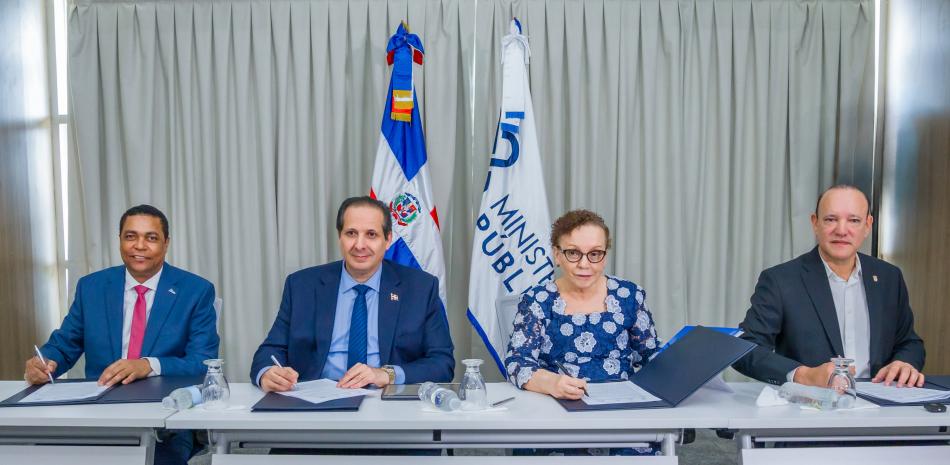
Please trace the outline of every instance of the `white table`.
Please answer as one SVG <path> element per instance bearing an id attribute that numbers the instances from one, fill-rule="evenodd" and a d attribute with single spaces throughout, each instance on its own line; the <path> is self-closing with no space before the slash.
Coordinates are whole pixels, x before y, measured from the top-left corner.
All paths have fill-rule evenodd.
<path id="1" fill-rule="evenodd" d="M 58 406 L 14 407 L 0 408 L 0 445 L 9 446 L 24 445 L 33 446 L 42 445 L 46 446 L 93 445 L 116 447 L 115 451 L 126 458 L 130 448 L 144 448 L 147 463 L 152 463 L 155 443 L 155 430 L 164 427 L 166 418 L 171 415 L 172 411 L 164 409 L 158 403 L 139 403 L 134 404 L 80 405 Z M 10 397 L 28 386 L 22 381 L 0 381 L 0 400 Z M 67 449 L 50 449 L 44 450 L 54 456 Z M 20 450 L 15 447 L 5 449 L 9 454 Z M 39 456 L 44 449 L 33 447 L 33 451 Z M 85 457 L 77 456 L 80 462 Z M 69 463 L 77 463 L 75 459 Z"/>
<path id="2" fill-rule="evenodd" d="M 655 409 L 579 412 L 568 412 L 548 396 L 521 391 L 507 383 L 491 383 L 488 387 L 490 401 L 516 396 L 515 400 L 505 404 L 506 412 L 450 413 L 423 412 L 421 401 L 382 401 L 376 396 L 365 398 L 359 412 L 250 412 L 249 408 L 264 395 L 260 390 L 249 384 L 231 384 L 231 404 L 245 406 L 241 410 L 211 411 L 195 409 L 176 413 L 165 422 L 168 429 L 208 429 L 220 455 L 228 453 L 232 443 L 240 443 L 247 447 L 414 448 L 618 447 L 647 442 L 661 442 L 664 455 L 675 456 L 675 443 L 682 428 L 724 428 L 728 426 L 728 411 L 721 406 L 733 402 L 730 394 L 703 388 L 675 409 Z"/>
<path id="3" fill-rule="evenodd" d="M 729 429 L 737 430 L 741 448 L 752 448 L 754 442 L 823 442 L 927 440 L 950 440 L 950 413 L 931 414 L 919 406 L 895 407 L 884 407 L 869 409 L 827 411 L 806 410 L 794 405 L 760 408 L 755 405 L 756 398 L 765 385 L 761 383 L 732 383 L 733 388 L 737 391 L 724 414 L 729 416 Z"/>

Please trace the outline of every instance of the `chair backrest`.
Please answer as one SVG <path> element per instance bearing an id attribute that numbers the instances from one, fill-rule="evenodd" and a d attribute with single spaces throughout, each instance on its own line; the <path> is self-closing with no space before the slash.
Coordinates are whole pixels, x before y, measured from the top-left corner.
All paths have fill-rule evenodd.
<path id="1" fill-rule="evenodd" d="M 505 351 L 508 345 L 513 330 L 514 318 L 518 310 L 518 306 L 522 297 L 519 293 L 512 295 L 504 295 L 496 299 L 495 303 L 497 319 L 502 336 L 503 348 L 502 350 Z"/>

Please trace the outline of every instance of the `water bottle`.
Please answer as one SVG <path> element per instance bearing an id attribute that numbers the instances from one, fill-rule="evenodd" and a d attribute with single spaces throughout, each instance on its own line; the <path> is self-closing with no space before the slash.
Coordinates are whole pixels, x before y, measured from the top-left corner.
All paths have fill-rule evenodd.
<path id="1" fill-rule="evenodd" d="M 421 400 L 425 401 L 434 406 L 438 409 L 444 411 L 450 411 L 459 410 L 461 406 L 461 401 L 456 393 L 437 384 L 432 382 L 424 382 L 419 390 L 419 396 Z"/>
<path id="2" fill-rule="evenodd" d="M 804 385 L 792 382 L 786 382 L 781 387 L 779 391 L 779 396 L 793 403 L 810 406 L 822 410 L 846 409 L 853 407 L 854 400 L 853 396 L 840 394 L 833 389 Z"/>
<path id="3" fill-rule="evenodd" d="M 175 389 L 162 400 L 162 406 L 167 409 L 184 410 L 202 403 L 202 398 L 200 390 L 200 386 L 196 385 Z"/>
<path id="4" fill-rule="evenodd" d="M 487 388 L 481 373 L 479 367 L 484 361 L 480 359 L 466 359 L 461 362 L 466 366 L 466 370 L 462 379 L 459 395 L 461 401 L 463 410 L 484 410 L 488 408 Z"/>
<path id="5" fill-rule="evenodd" d="M 230 395 L 229 384 L 222 370 L 222 367 L 224 363 L 223 359 L 210 359 L 203 362 L 208 368 L 204 381 L 201 387 L 201 397 L 205 403 L 204 409 L 223 409 L 227 407 Z"/>

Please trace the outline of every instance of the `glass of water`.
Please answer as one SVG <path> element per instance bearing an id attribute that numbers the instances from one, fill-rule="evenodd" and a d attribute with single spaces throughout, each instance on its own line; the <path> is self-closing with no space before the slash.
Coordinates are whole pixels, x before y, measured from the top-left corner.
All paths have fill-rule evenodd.
<path id="1" fill-rule="evenodd" d="M 828 387 L 835 390 L 842 395 L 849 395 L 856 398 L 856 383 L 851 370 L 854 360 L 849 358 L 838 357 L 830 359 L 834 366 L 834 371 L 831 376 L 828 383 Z"/>
<path id="2" fill-rule="evenodd" d="M 209 409 L 223 409 L 227 407 L 230 395 L 229 384 L 222 370 L 222 367 L 224 363 L 223 359 L 210 359 L 203 362 L 208 368 L 204 381 L 201 387 L 201 391 L 204 408 Z"/>
<path id="3" fill-rule="evenodd" d="M 466 359 L 461 362 L 466 366 L 466 370 L 463 376 L 459 392 L 459 396 L 462 401 L 462 410 L 484 410 L 488 408 L 487 388 L 479 367 L 484 361 L 480 359 Z"/>

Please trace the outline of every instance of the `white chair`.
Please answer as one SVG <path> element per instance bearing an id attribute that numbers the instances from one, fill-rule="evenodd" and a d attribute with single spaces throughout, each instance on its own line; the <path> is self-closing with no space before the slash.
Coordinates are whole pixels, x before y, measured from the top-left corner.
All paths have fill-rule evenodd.
<path id="1" fill-rule="evenodd" d="M 514 324 L 513 320 L 518 310 L 518 306 L 522 297 L 519 293 L 512 295 L 504 295 L 496 299 L 495 303 L 496 311 L 496 316 L 502 336 L 503 348 L 507 348 L 513 329 Z"/>

